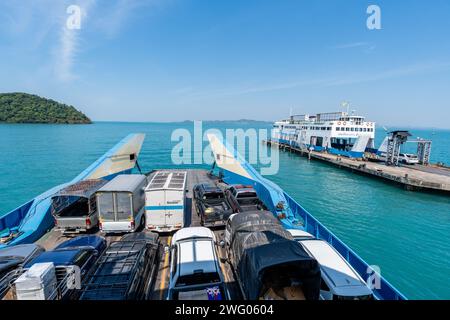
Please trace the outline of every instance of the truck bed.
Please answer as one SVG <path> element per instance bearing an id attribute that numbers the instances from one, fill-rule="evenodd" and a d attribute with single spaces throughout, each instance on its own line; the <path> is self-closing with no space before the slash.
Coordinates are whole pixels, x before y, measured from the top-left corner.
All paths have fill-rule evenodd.
<path id="1" fill-rule="evenodd" d="M 253 211 L 264 210 L 265 209 L 264 205 L 259 198 L 250 198 L 248 199 L 244 199 L 238 200 L 239 210 L 241 212 L 249 211 Z"/>
<path id="2" fill-rule="evenodd" d="M 57 219 L 62 218 L 84 217 L 88 216 L 88 204 L 87 199 L 80 199 L 71 205 L 65 208 L 54 214 L 54 215 Z"/>

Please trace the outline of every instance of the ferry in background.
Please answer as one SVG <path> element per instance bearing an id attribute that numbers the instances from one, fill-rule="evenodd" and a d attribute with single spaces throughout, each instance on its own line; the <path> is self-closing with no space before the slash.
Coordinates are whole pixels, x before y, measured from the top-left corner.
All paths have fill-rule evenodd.
<path id="1" fill-rule="evenodd" d="M 271 139 L 276 142 L 289 145 L 293 147 L 317 151 L 326 151 L 332 154 L 340 155 L 352 158 L 362 158 L 366 151 L 373 151 L 375 147 L 375 122 L 367 121 L 364 116 L 356 115 L 353 111 L 351 114 L 348 112 L 341 112 L 321 113 L 314 115 L 292 115 L 287 119 L 274 122 Z"/>

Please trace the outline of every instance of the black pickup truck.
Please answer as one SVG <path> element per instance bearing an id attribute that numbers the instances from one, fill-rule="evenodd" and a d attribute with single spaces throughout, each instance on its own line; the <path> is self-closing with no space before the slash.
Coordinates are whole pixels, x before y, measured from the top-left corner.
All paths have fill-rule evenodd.
<path id="1" fill-rule="evenodd" d="M 228 218 L 233 212 L 232 208 L 228 202 L 222 189 L 212 184 L 203 183 L 205 184 L 199 184 L 194 187 L 193 192 L 194 199 L 197 212 L 201 219 L 201 225 L 211 227 L 218 226 L 224 226 Z"/>
<path id="2" fill-rule="evenodd" d="M 230 185 L 225 191 L 226 197 L 232 208 L 235 213 L 241 212 L 254 211 L 267 210 L 267 209 L 263 202 L 259 198 L 255 190 L 252 186 L 238 185 Z"/>

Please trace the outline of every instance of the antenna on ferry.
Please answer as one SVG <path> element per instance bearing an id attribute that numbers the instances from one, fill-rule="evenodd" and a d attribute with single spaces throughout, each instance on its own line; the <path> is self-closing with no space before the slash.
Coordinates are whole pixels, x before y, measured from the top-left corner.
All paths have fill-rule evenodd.
<path id="1" fill-rule="evenodd" d="M 341 104 L 341 105 L 344 109 L 345 107 L 347 111 L 347 115 L 349 115 L 349 109 L 350 105 L 348 101 L 343 101 Z"/>

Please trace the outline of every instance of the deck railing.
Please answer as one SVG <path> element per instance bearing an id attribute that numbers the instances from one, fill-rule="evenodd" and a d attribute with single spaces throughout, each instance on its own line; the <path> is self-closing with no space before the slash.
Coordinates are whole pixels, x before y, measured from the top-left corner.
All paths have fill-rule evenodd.
<path id="1" fill-rule="evenodd" d="M 338 251 L 363 279 L 369 286 L 374 279 L 375 272 L 369 264 L 365 261 L 322 224 L 291 197 L 285 193 L 285 197 L 288 201 L 287 205 L 295 216 L 303 221 L 305 230 L 316 237 L 329 243 Z M 379 280 L 378 286 L 374 285 L 372 289 L 376 298 L 383 300 L 406 300 L 407 298 L 402 294 L 384 278 L 377 274 L 376 276 Z"/>

